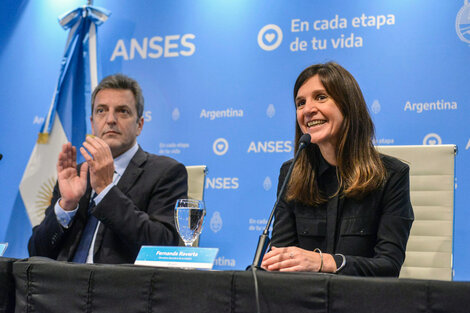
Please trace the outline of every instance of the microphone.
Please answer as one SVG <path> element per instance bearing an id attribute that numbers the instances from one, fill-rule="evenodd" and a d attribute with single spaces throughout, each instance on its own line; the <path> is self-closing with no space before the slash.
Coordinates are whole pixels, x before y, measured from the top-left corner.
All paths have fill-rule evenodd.
<path id="1" fill-rule="evenodd" d="M 260 235 L 254 258 L 251 267 L 261 269 L 261 263 L 270 242 L 269 233 L 269 229 L 271 225 L 273 218 L 279 202 L 282 198 L 286 187 L 291 175 L 294 166 L 299 156 L 301 151 L 310 144 L 311 137 L 309 133 L 303 134 L 299 140 L 299 144 L 298 149 L 290 166 L 282 185 L 276 201 L 274 205 L 269 218 L 266 226 L 262 234 Z"/>
<path id="2" fill-rule="evenodd" d="M 0 152 L 0 161 L 3 157 L 3 156 Z"/>

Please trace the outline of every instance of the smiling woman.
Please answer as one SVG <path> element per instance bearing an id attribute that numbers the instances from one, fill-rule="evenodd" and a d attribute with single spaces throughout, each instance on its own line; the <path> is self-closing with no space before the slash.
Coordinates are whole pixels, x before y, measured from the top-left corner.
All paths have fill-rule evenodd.
<path id="1" fill-rule="evenodd" d="M 342 178 L 338 181 L 347 196 L 359 197 L 379 187 L 385 179 L 385 168 L 373 145 L 374 133 L 374 126 L 359 86 L 353 76 L 341 66 L 335 63 L 327 63 L 312 66 L 304 70 L 299 76 L 294 87 L 294 98 L 297 110 L 296 137 L 295 142 L 298 142 L 302 134 L 308 132 L 312 137 L 313 144 L 301 158 L 294 168 L 294 174 L 298 172 L 302 173 L 304 168 L 308 168 L 308 157 L 314 154 L 317 149 L 329 165 L 337 166 L 338 175 Z M 309 204 L 318 204 L 324 200 L 318 191 L 311 192 L 308 181 L 298 175 L 293 175 L 288 193 L 288 200 L 298 199 Z"/>
<path id="2" fill-rule="evenodd" d="M 311 136 L 311 142 L 317 144 L 322 152 L 322 154 L 331 165 L 336 165 L 336 161 L 335 148 L 337 144 L 337 140 L 343 120 L 343 115 L 334 101 L 329 95 L 321 82 L 318 74 L 306 81 L 299 89 L 295 100 L 297 109 L 297 121 L 302 133 L 309 133 Z"/>
<path id="3" fill-rule="evenodd" d="M 312 144 L 302 151 L 293 169 L 286 196 L 280 200 L 273 229 L 272 250 L 264 256 L 262 266 L 268 270 L 291 271 L 314 271 L 363 276 L 398 276 L 404 260 L 406 246 L 413 218 L 409 189 L 409 167 L 395 158 L 378 154 L 373 145 L 374 127 L 361 91 L 354 77 L 340 65 L 331 62 L 310 66 L 300 74 L 295 84 L 294 95 L 296 109 L 296 144 L 305 132 L 310 134 Z M 282 165 L 279 180 L 279 187 L 283 184 L 292 159 Z M 295 152 L 300 148 L 296 145 Z"/>

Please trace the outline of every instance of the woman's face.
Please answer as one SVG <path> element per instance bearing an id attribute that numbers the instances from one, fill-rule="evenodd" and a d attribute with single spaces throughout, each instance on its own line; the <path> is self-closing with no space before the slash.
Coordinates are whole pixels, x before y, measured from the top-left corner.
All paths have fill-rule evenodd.
<path id="1" fill-rule="evenodd" d="M 297 111 L 297 121 L 303 133 L 309 133 L 311 136 L 311 142 L 317 144 L 321 148 L 324 146 L 330 146 L 336 148 L 338 136 L 344 119 L 343 115 L 334 101 L 327 93 L 317 74 L 307 80 L 299 89 L 295 100 Z"/>

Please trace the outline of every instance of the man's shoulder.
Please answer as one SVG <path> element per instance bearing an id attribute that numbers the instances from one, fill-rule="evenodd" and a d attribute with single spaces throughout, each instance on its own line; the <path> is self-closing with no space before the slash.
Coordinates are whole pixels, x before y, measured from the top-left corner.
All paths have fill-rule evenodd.
<path id="1" fill-rule="evenodd" d="M 145 155 L 146 159 L 146 165 L 149 166 L 159 166 L 172 167 L 180 165 L 182 165 L 180 162 L 170 157 L 161 155 L 157 155 L 143 150 L 141 150 L 144 155 Z"/>

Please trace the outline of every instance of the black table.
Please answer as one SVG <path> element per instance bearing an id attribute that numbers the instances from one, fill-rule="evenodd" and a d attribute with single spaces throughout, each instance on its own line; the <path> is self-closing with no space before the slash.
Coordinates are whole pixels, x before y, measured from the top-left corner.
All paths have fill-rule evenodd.
<path id="1" fill-rule="evenodd" d="M 15 300 L 15 290 L 14 281 L 12 273 L 13 264 L 17 259 L 6 258 L 0 257 L 0 313 L 5 313 L 14 312 Z"/>
<path id="2" fill-rule="evenodd" d="M 12 273 L 16 290 L 16 312 L 149 312 L 256 312 L 253 277 L 251 272 L 239 271 L 204 271 L 157 268 L 128 265 L 89 265 L 58 262 L 40 258 L 31 258 L 14 262 L 0 262 L 12 265 Z M 325 274 L 303 273 L 271 273 L 258 271 L 258 277 L 261 312 L 337 312 L 404 312 L 408 313 L 419 312 L 470 312 L 470 283 L 386 278 L 362 278 Z M 6 310 L 0 312 L 11 312 Z"/>

